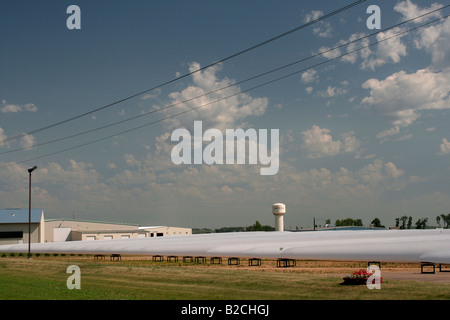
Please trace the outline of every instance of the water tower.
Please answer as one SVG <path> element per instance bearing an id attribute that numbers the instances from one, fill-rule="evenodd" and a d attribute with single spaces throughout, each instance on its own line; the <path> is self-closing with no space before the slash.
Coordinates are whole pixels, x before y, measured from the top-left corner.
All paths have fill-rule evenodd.
<path id="1" fill-rule="evenodd" d="M 280 203 L 276 203 L 272 205 L 272 212 L 275 217 L 275 231 L 284 231 L 284 219 L 283 217 L 286 211 L 286 209 L 285 204 Z"/>

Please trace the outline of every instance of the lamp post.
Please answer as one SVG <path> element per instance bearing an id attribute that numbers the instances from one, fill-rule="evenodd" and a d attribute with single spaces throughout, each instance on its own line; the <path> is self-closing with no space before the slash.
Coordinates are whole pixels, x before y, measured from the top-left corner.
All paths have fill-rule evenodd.
<path id="1" fill-rule="evenodd" d="M 28 169 L 29 177 L 29 214 L 28 233 L 28 259 L 32 258 L 31 257 L 31 174 L 36 168 L 37 170 L 37 166 L 31 167 L 33 168 Z"/>

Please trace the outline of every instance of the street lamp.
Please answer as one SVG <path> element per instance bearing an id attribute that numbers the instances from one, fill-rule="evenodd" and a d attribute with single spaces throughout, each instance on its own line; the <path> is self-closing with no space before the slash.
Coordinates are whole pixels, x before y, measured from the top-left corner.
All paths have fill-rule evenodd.
<path id="1" fill-rule="evenodd" d="M 36 168 L 37 170 L 37 166 L 31 167 L 33 168 L 28 169 L 29 177 L 29 214 L 28 233 L 28 259 L 32 258 L 31 257 L 31 174 Z"/>

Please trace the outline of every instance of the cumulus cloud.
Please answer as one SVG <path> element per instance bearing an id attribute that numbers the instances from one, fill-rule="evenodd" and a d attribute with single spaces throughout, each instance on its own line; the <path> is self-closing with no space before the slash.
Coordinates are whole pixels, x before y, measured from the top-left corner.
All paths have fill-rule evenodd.
<path id="1" fill-rule="evenodd" d="M 313 125 L 312 129 L 302 132 L 303 138 L 303 142 L 302 149 L 307 152 L 307 157 L 311 159 L 337 155 L 343 153 L 354 152 L 360 147 L 360 141 L 354 136 L 354 132 L 350 132 L 342 134 L 340 140 L 333 140 L 333 138 L 330 134 L 330 130 L 325 128 L 320 128 L 319 126 Z"/>
<path id="2" fill-rule="evenodd" d="M 203 106 L 203 107 L 183 114 L 183 117 L 178 117 L 167 120 L 166 123 L 170 129 L 183 126 L 188 127 L 192 127 L 194 120 L 200 120 L 204 121 L 206 126 L 213 127 L 222 130 L 228 128 L 234 128 L 243 124 L 245 119 L 251 116 L 260 116 L 264 114 L 267 108 L 268 102 L 268 98 L 254 98 L 247 94 L 241 92 L 239 86 L 231 86 L 235 81 L 227 78 L 219 79 L 217 74 L 221 67 L 217 65 L 193 74 L 193 84 L 180 91 L 173 92 L 168 96 L 172 99 L 169 105 L 176 104 L 175 108 L 171 108 L 164 111 L 167 114 L 173 114 L 196 108 Z M 200 65 L 194 62 L 190 64 L 189 70 L 192 72 L 199 69 Z M 228 89 L 218 91 L 206 96 L 205 94 L 231 85 Z M 198 99 L 192 99 L 200 96 Z M 188 102 L 182 102 L 190 99 Z"/>
<path id="3" fill-rule="evenodd" d="M 441 7 L 443 6 L 437 3 L 433 3 L 429 8 L 421 8 L 409 0 L 408 0 L 397 3 L 393 9 L 403 15 L 403 21 L 406 21 L 422 15 Z M 418 19 L 413 21 L 418 24 L 425 22 L 431 19 L 431 18 L 440 17 L 440 11 L 433 13 L 424 17 Z"/>
<path id="4" fill-rule="evenodd" d="M 450 81 L 450 71 L 445 71 L 435 73 L 427 69 L 421 69 L 414 73 L 407 73 L 404 71 L 397 72 L 383 80 L 369 79 L 361 85 L 365 89 L 370 89 L 370 95 L 363 99 L 362 103 L 374 106 L 379 113 L 389 119 L 395 127 L 395 133 L 399 132 L 396 126 L 403 127 L 409 126 L 417 120 L 421 115 L 420 111 L 429 110 L 441 110 L 450 108 L 449 97 L 450 88 L 448 84 Z"/>
<path id="5" fill-rule="evenodd" d="M 367 38 L 357 41 L 359 39 L 367 35 L 366 33 L 354 33 L 347 39 L 343 39 L 337 42 L 335 47 L 340 47 L 330 51 L 330 47 L 323 47 L 319 49 L 317 53 L 323 52 L 324 57 L 330 59 L 335 59 L 347 51 L 347 55 L 341 57 L 341 61 L 355 64 L 360 57 L 361 61 L 360 68 L 373 70 L 387 64 L 395 64 L 401 62 L 402 58 L 408 55 L 408 49 L 406 45 L 402 40 L 406 37 L 412 37 L 416 47 L 420 49 L 424 48 L 427 52 L 431 54 L 433 61 L 433 67 L 442 69 L 450 65 L 450 20 L 446 19 L 441 22 L 422 28 L 417 33 L 409 33 L 395 36 L 407 30 L 406 28 L 400 27 L 378 33 L 375 38 L 379 42 L 375 49 L 366 48 L 353 52 L 355 49 L 367 46 L 371 41 Z M 402 15 L 402 20 L 408 20 L 442 7 L 441 4 L 433 3 L 429 8 L 421 8 L 409 0 L 398 3 L 394 9 Z M 439 11 L 413 21 L 416 23 L 422 23 L 442 15 Z M 314 12 L 309 15 L 310 18 L 321 16 Z"/>
<path id="6" fill-rule="evenodd" d="M 348 41 L 341 40 L 338 45 L 342 45 L 348 42 L 352 42 L 347 46 L 347 52 L 348 54 L 342 57 L 342 61 L 347 62 L 354 64 L 360 56 L 362 59 L 366 59 L 370 56 L 371 52 L 370 48 L 365 48 L 361 50 L 354 52 L 352 52 L 361 47 L 368 46 L 370 42 L 368 38 L 366 38 L 358 42 L 354 42 L 357 40 L 365 36 L 365 33 L 356 33 L 351 35 Z"/>
<path id="7" fill-rule="evenodd" d="M 315 81 L 319 79 L 318 78 L 317 71 L 311 69 L 307 71 L 303 73 L 302 73 L 301 77 L 301 81 L 304 83 L 310 83 Z"/>
<path id="8" fill-rule="evenodd" d="M 391 162 L 383 163 L 382 160 L 377 159 L 372 163 L 366 166 L 362 169 L 358 171 L 357 175 L 362 183 L 373 186 L 383 184 L 387 181 L 392 182 L 392 179 L 397 179 L 404 175 L 404 171 L 399 169 Z"/>
<path id="9" fill-rule="evenodd" d="M 34 136 L 26 134 L 26 135 L 21 138 L 20 140 L 20 144 L 22 148 L 28 149 L 32 147 L 32 146 L 36 144 L 36 140 L 34 137 Z"/>
<path id="10" fill-rule="evenodd" d="M 440 155 L 445 155 L 450 153 L 450 143 L 445 137 L 444 139 L 443 137 L 442 142 L 440 145 Z"/>
<path id="11" fill-rule="evenodd" d="M 450 19 L 445 19 L 442 23 L 438 24 L 431 25 L 428 27 L 421 29 L 418 38 L 415 42 L 418 49 L 423 49 L 431 55 L 432 61 L 432 65 L 429 67 L 437 71 L 444 69 L 449 68 L 450 64 Z"/>
<path id="12" fill-rule="evenodd" d="M 2 100 L 2 106 L 0 110 L 3 113 L 15 113 L 24 111 L 31 112 L 35 112 L 39 109 L 32 103 L 30 103 L 23 105 L 8 104 L 6 100 Z"/>
<path id="13" fill-rule="evenodd" d="M 0 127 L 0 141 L 6 140 L 7 138 L 7 136 L 4 131 L 3 128 Z M 0 147 L 3 147 L 8 145 L 4 143 L 0 143 Z"/>
<path id="14" fill-rule="evenodd" d="M 326 90 L 320 90 L 318 93 L 319 96 L 326 98 L 332 98 L 341 95 L 345 94 L 349 91 L 347 89 L 336 87 L 328 86 Z"/>
<path id="15" fill-rule="evenodd" d="M 377 134 L 376 138 L 381 140 L 381 142 L 385 141 L 389 137 L 398 134 L 400 131 L 400 127 L 398 126 L 396 126 L 390 129 L 384 130 Z"/>
<path id="16" fill-rule="evenodd" d="M 321 21 L 317 23 L 316 23 L 313 28 L 313 34 L 318 36 L 324 38 L 330 37 L 332 34 L 332 28 L 330 23 L 325 21 Z M 319 17 L 323 16 L 323 12 L 318 10 L 314 10 L 307 14 L 306 15 L 304 19 L 303 18 L 304 23 L 308 23 L 315 20 L 321 18 Z"/>
<path id="17" fill-rule="evenodd" d="M 374 51 L 367 47 L 370 43 L 369 38 L 363 38 L 368 34 L 362 33 L 355 33 L 350 36 L 349 39 L 343 39 L 337 42 L 335 46 L 337 48 L 333 50 L 329 47 L 323 46 L 316 53 L 322 53 L 322 56 L 329 59 L 334 59 L 342 55 L 344 55 L 340 60 L 348 63 L 355 64 L 360 58 L 362 61 L 360 65 L 361 69 L 370 69 L 374 70 L 378 67 L 382 66 L 388 63 L 399 63 L 402 57 L 407 55 L 407 47 L 402 41 L 402 36 L 392 37 L 395 35 L 405 30 L 400 28 L 396 28 L 388 31 L 378 33 L 376 37 L 379 43 Z"/>
<path id="18" fill-rule="evenodd" d="M 376 39 L 380 42 L 377 46 L 377 48 L 373 55 L 366 54 L 366 58 L 361 65 L 363 69 L 369 68 L 373 70 L 378 67 L 382 66 L 388 63 L 399 63 L 402 57 L 407 55 L 407 49 L 406 45 L 402 41 L 402 36 L 392 37 L 395 35 L 405 30 L 400 28 L 396 28 L 377 34 Z"/>

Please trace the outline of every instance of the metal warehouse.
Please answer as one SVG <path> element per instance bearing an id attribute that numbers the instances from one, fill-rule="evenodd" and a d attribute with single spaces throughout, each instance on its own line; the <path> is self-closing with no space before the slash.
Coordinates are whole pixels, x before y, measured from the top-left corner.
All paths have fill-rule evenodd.
<path id="1" fill-rule="evenodd" d="M 31 234 L 30 238 L 32 243 L 39 243 L 45 241 L 45 232 L 44 213 L 43 209 L 31 209 L 31 221 L 30 218 L 30 214 L 29 209 L 0 209 L 0 244 L 11 244 L 28 243 L 29 233 L 29 229 Z"/>
<path id="2" fill-rule="evenodd" d="M 80 241 L 153 237 L 185 235 L 192 234 L 192 229 L 188 228 L 164 226 L 153 226 L 143 227 L 137 224 L 116 223 L 70 219 L 52 219 L 44 220 L 44 213 L 43 209 L 31 209 L 31 223 L 29 223 L 29 209 L 0 209 L 0 244 L 13 244 L 28 243 L 28 231 L 29 225 L 31 232 L 31 243 L 66 241 Z"/>

